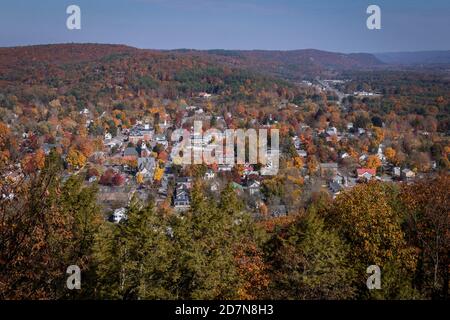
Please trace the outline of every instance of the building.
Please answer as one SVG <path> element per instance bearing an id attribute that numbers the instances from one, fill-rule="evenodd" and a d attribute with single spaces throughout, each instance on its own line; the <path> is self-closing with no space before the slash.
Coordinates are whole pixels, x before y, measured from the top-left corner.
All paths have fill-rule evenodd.
<path id="1" fill-rule="evenodd" d="M 256 195 L 260 194 L 260 188 L 261 184 L 260 181 L 256 180 L 248 180 L 247 183 L 247 189 L 250 195 Z"/>
<path id="2" fill-rule="evenodd" d="M 123 158 L 126 160 L 130 161 L 137 160 L 139 156 L 138 152 L 137 152 L 136 148 L 132 147 L 128 147 L 124 150 L 123 154 Z"/>
<path id="3" fill-rule="evenodd" d="M 329 136 L 336 136 L 338 133 L 337 128 L 333 127 L 329 127 L 328 129 L 327 127 L 326 134 Z"/>
<path id="4" fill-rule="evenodd" d="M 161 145 L 165 148 L 169 147 L 168 146 L 168 142 L 165 135 L 163 134 L 156 134 L 153 139 L 156 144 L 160 144 Z"/>
<path id="5" fill-rule="evenodd" d="M 149 157 L 142 157 L 138 158 L 138 172 L 142 174 L 145 178 L 152 178 L 155 170 L 156 164 L 155 158 Z"/>
<path id="6" fill-rule="evenodd" d="M 370 180 L 376 176 L 376 169 L 364 168 L 359 168 L 361 169 L 357 169 L 357 175 L 358 179 L 363 180 L 369 181 Z"/>
<path id="7" fill-rule="evenodd" d="M 406 168 L 401 171 L 401 175 L 402 179 L 407 180 L 407 181 L 413 179 L 415 176 L 415 172 L 407 168 Z"/>
<path id="8" fill-rule="evenodd" d="M 303 158 L 307 157 L 307 152 L 305 150 L 299 149 L 297 151 L 296 149 L 298 156 Z"/>
<path id="9" fill-rule="evenodd" d="M 110 221 L 114 222 L 115 223 L 119 223 L 124 220 L 127 220 L 126 209 L 122 207 L 123 208 L 116 209 L 112 215 L 110 217 Z"/>
<path id="10" fill-rule="evenodd" d="M 187 189 L 191 189 L 192 185 L 192 178 L 190 177 L 179 177 L 176 181 L 177 186 L 182 185 L 186 187 Z"/>
<path id="11" fill-rule="evenodd" d="M 185 211 L 183 210 L 188 210 L 190 207 L 190 194 L 189 190 L 185 185 L 181 184 L 177 184 L 174 195 L 174 206 L 176 210 Z"/>
<path id="12" fill-rule="evenodd" d="M 207 180 L 210 180 L 215 178 L 215 173 L 212 169 L 208 169 L 205 174 L 205 177 L 203 177 Z"/>
<path id="13" fill-rule="evenodd" d="M 338 195 L 344 188 L 341 184 L 335 181 L 333 181 L 329 183 L 329 187 L 334 196 Z"/>

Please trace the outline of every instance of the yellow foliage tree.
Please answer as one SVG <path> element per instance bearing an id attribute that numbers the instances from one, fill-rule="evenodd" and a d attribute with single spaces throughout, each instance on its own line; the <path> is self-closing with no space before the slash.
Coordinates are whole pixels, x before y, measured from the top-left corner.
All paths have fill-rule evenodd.
<path id="1" fill-rule="evenodd" d="M 144 182 L 144 176 L 140 171 L 138 174 L 137 172 L 136 179 L 137 183 L 139 184 L 143 184 Z"/>
<path id="2" fill-rule="evenodd" d="M 391 162 L 395 163 L 396 157 L 396 151 L 391 147 L 387 147 L 384 152 L 385 155 L 387 159 Z"/>
<path id="3" fill-rule="evenodd" d="M 68 153 L 67 156 L 66 160 L 68 164 L 69 164 L 74 168 L 82 168 L 86 163 L 86 157 L 79 151 L 73 148 L 71 148 Z"/>
<path id="4" fill-rule="evenodd" d="M 303 167 L 304 163 L 303 164 L 303 159 L 300 157 L 294 157 L 293 162 L 295 168 L 300 169 Z"/>
<path id="5" fill-rule="evenodd" d="M 378 145 L 379 144 L 384 140 L 384 134 L 383 129 L 378 127 L 374 127 L 373 129 L 374 137 L 374 143 Z"/>
<path id="6" fill-rule="evenodd" d="M 377 155 L 370 155 L 367 160 L 367 162 L 366 166 L 371 169 L 376 169 L 382 165 L 381 161 Z"/>
<path id="7" fill-rule="evenodd" d="M 155 170 L 154 175 L 154 180 L 158 182 L 162 179 L 164 172 L 164 168 L 157 167 Z"/>
<path id="8" fill-rule="evenodd" d="M 388 261 L 395 261 L 410 270 L 414 270 L 416 260 L 412 248 L 408 247 L 405 238 L 401 225 L 401 212 L 396 211 L 392 205 L 396 192 L 394 192 L 393 187 L 386 184 L 373 181 L 366 184 L 357 185 L 353 189 L 340 194 L 336 199 L 333 211 L 334 220 L 333 223 L 339 227 L 342 234 L 348 239 L 352 245 L 351 257 L 355 264 L 361 263 L 363 264 L 355 267 L 364 269 L 370 264 L 376 264 L 383 268 Z"/>

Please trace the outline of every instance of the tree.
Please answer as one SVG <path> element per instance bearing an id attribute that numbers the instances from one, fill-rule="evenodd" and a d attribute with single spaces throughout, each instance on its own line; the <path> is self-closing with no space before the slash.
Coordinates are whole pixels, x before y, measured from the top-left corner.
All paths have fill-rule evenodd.
<path id="1" fill-rule="evenodd" d="M 125 182 L 125 178 L 122 174 L 118 173 L 116 174 L 115 174 L 112 180 L 112 184 L 115 186 L 122 186 Z"/>
<path id="2" fill-rule="evenodd" d="M 128 219 L 124 224 L 114 225 L 108 222 L 103 225 L 94 246 L 94 257 L 96 264 L 97 286 L 98 298 L 107 299 L 173 299 L 170 282 L 170 267 L 175 256 L 171 252 L 170 237 L 167 226 L 162 216 L 158 215 L 152 202 L 144 206 L 134 197 L 127 212 Z"/>
<path id="3" fill-rule="evenodd" d="M 164 174 L 164 168 L 159 168 L 161 167 L 157 166 L 154 173 L 154 180 L 158 182 L 161 180 Z"/>
<path id="4" fill-rule="evenodd" d="M 370 155 L 367 159 L 367 161 L 366 166 L 371 169 L 377 169 L 382 165 L 381 161 L 377 155 Z"/>
<path id="5" fill-rule="evenodd" d="M 391 147 L 387 147 L 384 152 L 385 155 L 388 160 L 393 163 L 396 163 L 396 150 Z"/>
<path id="6" fill-rule="evenodd" d="M 303 160 L 302 158 L 297 156 L 297 157 L 294 158 L 293 163 L 294 167 L 298 169 L 301 169 L 303 166 L 304 165 Z"/>
<path id="7" fill-rule="evenodd" d="M 73 148 L 71 148 L 68 153 L 67 156 L 66 160 L 68 164 L 74 168 L 78 169 L 84 167 L 84 166 L 86 163 L 86 157 L 80 151 Z"/>
<path id="8" fill-rule="evenodd" d="M 349 249 L 334 231 L 327 230 L 322 219 L 317 214 L 313 208 L 307 215 L 299 218 L 273 235 L 266 245 L 266 260 L 270 267 L 270 286 L 269 297 L 277 299 L 343 299 L 353 297 L 355 293 L 353 275 L 348 258 Z"/>
<path id="9" fill-rule="evenodd" d="M 71 177 L 65 184 L 61 182 L 62 160 L 54 149 L 46 158 L 44 166 L 40 172 L 16 184 L 1 185 L 3 190 L 10 189 L 15 194 L 12 199 L 0 199 L 0 261 L 0 299 L 58 299 L 65 298 L 75 295 L 66 289 L 65 282 L 67 276 L 64 271 L 71 265 L 78 265 L 84 270 L 88 270 L 90 250 L 92 238 L 95 231 L 95 220 L 98 215 L 95 190 L 90 188 L 84 188 L 81 181 Z"/>
<path id="10" fill-rule="evenodd" d="M 181 219 L 175 216 L 173 218 L 173 228 L 174 240 L 173 244 L 177 256 L 172 267 L 174 274 L 176 292 L 176 299 L 225 299 L 238 298 L 240 291 L 243 287 L 243 280 L 240 276 L 236 262 L 236 244 L 241 243 L 248 233 L 248 217 L 241 212 L 242 204 L 238 200 L 230 184 L 222 191 L 221 201 L 218 205 L 214 200 L 207 200 L 200 184 L 196 182 L 191 193 L 191 208 Z"/>
<path id="11" fill-rule="evenodd" d="M 398 191 L 394 186 L 374 181 L 365 184 L 358 185 L 349 191 L 343 192 L 337 197 L 331 213 L 328 217 L 328 224 L 338 227 L 339 232 L 351 245 L 350 257 L 359 278 L 360 283 L 365 292 L 365 270 L 370 265 L 376 264 L 382 269 L 389 266 L 395 265 L 397 269 L 396 279 L 390 280 L 392 281 L 407 277 L 416 270 L 416 256 L 413 249 L 407 243 L 401 227 L 404 212 L 398 196 Z M 384 291 L 385 296 L 390 296 L 391 292 Z"/>
<path id="12" fill-rule="evenodd" d="M 446 174 L 442 175 L 431 179 L 417 181 L 413 184 L 404 186 L 402 193 L 402 198 L 408 211 L 407 228 L 408 237 L 411 244 L 420 248 L 419 260 L 421 268 L 418 272 L 421 275 L 418 278 L 418 284 L 422 291 L 430 297 L 448 299 L 449 271 L 450 257 L 450 213 L 448 201 L 450 198 L 450 177 Z"/>
<path id="13" fill-rule="evenodd" d="M 115 178 L 115 173 L 113 169 L 107 169 L 102 175 L 100 178 L 100 179 L 99 183 L 103 185 L 112 185 L 114 176 Z"/>
<path id="14" fill-rule="evenodd" d="M 143 184 L 144 182 L 144 175 L 140 172 L 138 172 L 136 176 L 136 180 L 138 184 Z"/>

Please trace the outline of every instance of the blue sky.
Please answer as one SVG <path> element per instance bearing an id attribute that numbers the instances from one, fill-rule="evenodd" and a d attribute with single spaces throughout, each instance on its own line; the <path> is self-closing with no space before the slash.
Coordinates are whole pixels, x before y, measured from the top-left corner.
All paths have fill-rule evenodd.
<path id="1" fill-rule="evenodd" d="M 41 0 L 37 1 L 15 0 L 2 0 L 0 12 L 0 46 L 75 42 L 120 43 L 142 48 L 166 49 L 181 48 L 210 49 L 261 49 L 284 50 L 311 48 L 342 52 L 373 52 L 439 50 L 450 50 L 450 0 L 444 0 L 275 0 Z M 368 30 L 366 26 L 366 8 L 371 4 L 379 5 L 382 13 L 382 30 Z M 66 28 L 66 9 L 71 3 L 81 7 L 82 29 L 70 31 Z"/>

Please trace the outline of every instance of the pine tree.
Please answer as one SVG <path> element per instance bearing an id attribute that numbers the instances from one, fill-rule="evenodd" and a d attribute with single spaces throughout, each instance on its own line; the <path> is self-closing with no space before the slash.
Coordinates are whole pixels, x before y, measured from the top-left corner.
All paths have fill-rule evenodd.
<path id="1" fill-rule="evenodd" d="M 300 217 L 292 224 L 273 235 L 266 245 L 266 260 L 270 267 L 270 274 L 271 280 L 269 298 L 282 299 L 342 299 L 354 297 L 354 287 L 353 274 L 348 261 L 348 248 L 340 239 L 336 233 L 326 229 L 323 220 L 317 216 L 316 210 L 311 210 L 306 217 Z"/>
<path id="2" fill-rule="evenodd" d="M 155 209 L 153 203 L 144 206 L 134 197 L 127 212 L 127 221 L 116 226 L 109 223 L 103 226 L 96 242 L 94 255 L 97 265 L 97 275 L 99 280 L 98 295 L 103 298 L 138 299 L 155 299 L 172 298 L 167 281 L 167 277 L 172 255 L 169 243 L 169 231 L 167 225 Z"/>
<path id="3" fill-rule="evenodd" d="M 175 297 L 181 299 L 229 299 L 238 297 L 238 290 L 241 281 L 235 260 L 235 253 L 236 245 L 243 236 L 241 224 L 243 220 L 240 214 L 240 206 L 231 187 L 226 188 L 222 196 L 222 202 L 218 204 L 214 201 L 206 198 L 200 184 L 195 182 L 192 192 L 191 210 L 181 217 L 174 217 L 174 245 L 177 256 L 174 262 L 174 279 L 176 284 Z"/>
<path id="4" fill-rule="evenodd" d="M 80 245 L 80 239 L 76 234 L 76 230 L 80 228 L 76 221 L 79 211 L 73 204 L 63 205 L 64 195 L 68 192 L 72 194 L 80 193 L 81 185 L 65 188 L 67 192 L 61 192 L 64 187 L 61 181 L 62 167 L 62 160 L 54 149 L 45 160 L 44 166 L 41 172 L 26 177 L 20 186 L 16 186 L 14 191 L 15 197 L 10 201 L 2 200 L 0 204 L 0 213 L 3 223 L 0 227 L 0 277 L 1 297 L 11 299 L 59 299 L 67 296 L 66 279 L 67 275 L 65 271 L 69 265 L 83 265 L 83 258 L 76 253 Z M 83 198 L 84 206 L 90 207 L 95 198 L 94 193 L 89 199 Z"/>

